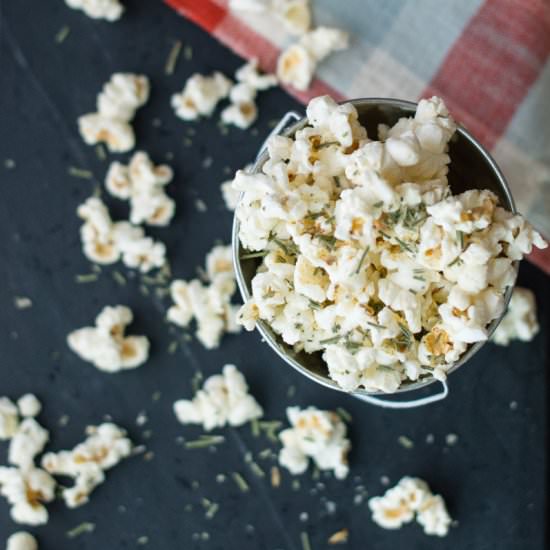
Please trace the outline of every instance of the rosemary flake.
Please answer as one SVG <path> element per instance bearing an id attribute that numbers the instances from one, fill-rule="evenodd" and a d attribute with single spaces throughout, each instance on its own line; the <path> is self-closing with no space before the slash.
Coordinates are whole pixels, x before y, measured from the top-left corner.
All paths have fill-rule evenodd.
<path id="1" fill-rule="evenodd" d="M 176 40 L 173 45 L 170 51 L 166 61 L 165 68 L 165 75 L 171 75 L 174 73 L 182 47 L 182 43 L 180 40 Z"/>

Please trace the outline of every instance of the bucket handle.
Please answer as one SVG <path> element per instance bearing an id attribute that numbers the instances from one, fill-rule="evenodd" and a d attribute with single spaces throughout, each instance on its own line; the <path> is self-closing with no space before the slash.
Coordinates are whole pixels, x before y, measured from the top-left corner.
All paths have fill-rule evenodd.
<path id="1" fill-rule="evenodd" d="M 281 134 L 289 124 L 289 123 L 298 121 L 302 119 L 303 117 L 295 111 L 290 111 L 285 114 L 272 130 L 262 144 L 259 150 L 256 158 L 258 159 L 264 152 L 266 150 L 269 139 L 276 135 Z"/>
<path id="2" fill-rule="evenodd" d="M 449 389 L 446 381 L 439 381 L 443 387 L 442 391 L 433 395 L 413 400 L 401 401 L 394 401 L 365 395 L 353 394 L 353 397 L 374 405 L 384 408 L 393 409 L 405 409 L 414 408 L 430 404 L 442 400 L 448 396 Z"/>

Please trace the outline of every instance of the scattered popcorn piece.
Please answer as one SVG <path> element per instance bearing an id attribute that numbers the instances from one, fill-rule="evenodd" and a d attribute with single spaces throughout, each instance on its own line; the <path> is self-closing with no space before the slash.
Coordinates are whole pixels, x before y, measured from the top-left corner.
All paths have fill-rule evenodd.
<path id="1" fill-rule="evenodd" d="M 196 320 L 196 335 L 200 342 L 208 349 L 217 348 L 224 332 L 236 333 L 240 331 L 240 326 L 236 324 L 236 312 L 237 306 L 231 305 L 231 298 L 236 289 L 235 279 L 233 270 L 231 246 L 214 246 L 207 256 L 206 261 L 208 284 L 203 284 L 199 279 L 194 279 L 188 282 L 183 280 L 173 280 L 170 290 L 172 299 L 175 303 L 167 312 L 167 320 L 182 327 L 187 327 L 193 318 Z"/>
<path id="2" fill-rule="evenodd" d="M 424 532 L 428 535 L 446 536 L 451 523 L 451 519 L 441 496 L 432 494 L 428 485 L 422 480 L 418 478 L 403 477 L 395 487 L 388 489 L 384 495 L 371 498 L 368 503 L 371 511 L 373 521 L 385 529 L 398 529 L 404 524 L 412 521 L 416 517 L 417 521 L 423 526 Z"/>
<path id="3" fill-rule="evenodd" d="M 229 93 L 231 104 L 222 111 L 221 118 L 223 123 L 227 124 L 231 124 L 243 129 L 250 127 L 257 118 L 257 108 L 254 100 L 259 90 L 265 90 L 277 84 L 277 78 L 273 75 L 261 75 L 258 71 L 258 63 L 257 59 L 253 59 L 236 71 L 235 76 L 238 83 L 232 87 Z"/>
<path id="4" fill-rule="evenodd" d="M 539 325 L 537 319 L 537 310 L 535 297 L 533 292 L 527 288 L 515 287 L 513 292 L 507 312 L 494 333 L 492 339 L 496 344 L 505 346 L 509 344 L 511 340 L 517 339 L 526 342 L 531 341 L 539 331 Z"/>
<path id="5" fill-rule="evenodd" d="M 392 128 L 378 128 L 384 141 L 370 141 L 352 104 L 339 105 L 327 96 L 312 99 L 307 109 L 309 125 L 297 131 L 293 137 L 275 136 L 267 142 L 268 158 L 258 173 L 237 172 L 230 190 L 242 194 L 236 209 L 240 241 L 246 250 L 243 256 L 262 260 L 251 282 L 251 297 L 238 313 L 238 322 L 250 331 L 260 319 L 297 352 L 321 352 L 330 376 L 347 392 L 363 387 L 368 391 L 394 392 L 403 384 L 432 377 L 444 381 L 447 372 L 471 344 L 488 339 L 488 325 L 502 314 L 505 290 L 515 281 L 516 261 L 536 247 L 547 247 L 541 237 L 520 215 L 513 215 L 499 206 L 497 196 L 488 190 L 471 190 L 453 196 L 447 180 L 449 166 L 448 143 L 457 127 L 440 98 L 421 99 L 414 117 L 400 119 Z"/>
<path id="6" fill-rule="evenodd" d="M 26 532 L 21 531 L 12 534 L 7 540 L 6 550 L 38 550 L 38 544 L 36 539 L 31 534 Z"/>
<path id="7" fill-rule="evenodd" d="M 40 413 L 42 406 L 40 402 L 37 397 L 33 394 L 28 393 L 24 395 L 17 400 L 17 405 L 20 415 L 24 417 L 35 417 Z"/>
<path id="8" fill-rule="evenodd" d="M 284 26 L 284 28 L 289 34 L 296 35 L 300 35 L 305 33 L 310 29 L 311 23 L 311 13 L 309 0 L 230 0 L 229 4 L 230 10 L 254 13 L 265 13 L 269 16 L 276 16 Z"/>
<path id="9" fill-rule="evenodd" d="M 222 195 L 227 209 L 232 211 L 236 209 L 241 192 L 234 188 L 233 184 L 235 180 L 235 176 L 233 179 L 224 181 L 221 185 Z M 244 172 L 248 172 L 252 169 L 253 165 L 249 163 L 243 170 Z"/>
<path id="10" fill-rule="evenodd" d="M 33 418 L 25 418 L 19 425 L 17 430 L 11 439 L 8 452 L 8 462 L 23 469 L 28 469 L 34 467 L 34 459 L 44 448 L 49 439 L 49 432 L 45 429 Z"/>
<path id="11" fill-rule="evenodd" d="M 4 496 L 11 506 L 10 515 L 16 523 L 32 525 L 46 524 L 48 520 L 48 513 L 44 504 L 52 501 L 55 496 L 55 481 L 46 471 L 33 467 L 22 469 L 14 467 L 0 467 L 0 494 Z"/>
<path id="12" fill-rule="evenodd" d="M 335 476 L 339 479 L 345 478 L 349 470 L 347 455 L 351 447 L 350 441 L 346 438 L 347 427 L 337 414 L 331 411 L 325 411 L 312 407 L 301 410 L 297 407 L 288 407 L 287 416 L 292 427 L 280 432 L 279 437 L 283 445 L 279 455 L 279 463 L 295 475 L 305 472 L 308 466 L 308 458 L 312 459 L 320 470 L 333 470 Z"/>
<path id="13" fill-rule="evenodd" d="M 178 421 L 184 424 L 202 424 L 206 432 L 218 427 L 223 427 L 227 424 L 234 426 L 240 426 L 263 415 L 263 411 L 252 395 L 248 394 L 248 388 L 245 378 L 234 365 L 225 365 L 221 375 L 215 375 L 208 378 L 192 400 L 179 400 L 174 403 L 174 411 Z"/>
<path id="14" fill-rule="evenodd" d="M 128 307 L 120 306 L 105 306 L 96 319 L 94 327 L 87 327 L 76 330 L 70 333 L 67 338 L 67 342 L 70 348 L 84 360 L 92 363 L 100 370 L 107 372 L 118 372 L 122 370 L 135 368 L 141 365 L 148 359 L 149 349 L 149 340 L 144 336 L 125 336 L 125 329 L 133 321 L 133 313 Z"/>
<path id="15" fill-rule="evenodd" d="M 11 438 L 16 433 L 19 424 L 18 409 L 16 405 L 7 397 L 0 397 L 0 440 L 6 440 Z"/>
<path id="16" fill-rule="evenodd" d="M 129 122 L 134 118 L 136 110 L 147 102 L 150 89 L 149 82 L 146 76 L 129 73 L 114 73 L 103 88 L 97 99 L 97 112 L 84 115 L 78 119 L 80 133 L 86 143 L 92 145 L 99 143 L 105 143 L 110 152 L 123 152 L 131 150 L 135 144 L 134 132 Z"/>
<path id="17" fill-rule="evenodd" d="M 66 4 L 71 8 L 81 10 L 88 16 L 95 19 L 104 19 L 111 22 L 118 20 L 121 16 L 123 14 L 124 8 L 119 0 L 65 0 Z"/>
<path id="18" fill-rule="evenodd" d="M 199 74 L 192 75 L 187 81 L 182 92 L 172 96 L 171 103 L 176 115 L 183 120 L 196 120 L 201 116 L 210 117 L 215 110 L 217 103 L 228 95 L 231 88 L 232 82 L 220 72 L 214 72 L 211 76 L 206 76 Z"/>
<path id="19" fill-rule="evenodd" d="M 90 495 L 95 488 L 105 480 L 105 471 L 115 466 L 124 458 L 128 457 L 132 450 L 132 442 L 126 436 L 126 431 L 112 423 L 104 423 L 98 426 L 89 426 L 86 430 L 87 438 L 71 450 L 45 454 L 42 459 L 42 467 L 51 474 L 71 477 L 75 480 L 72 487 L 63 489 L 62 495 L 67 507 L 74 508 L 87 503 Z"/>
<path id="20" fill-rule="evenodd" d="M 165 226 L 169 224 L 175 212 L 175 202 L 165 194 L 164 187 L 173 179 L 173 171 L 168 165 L 155 166 L 152 162 L 147 153 L 140 151 L 134 154 L 127 166 L 116 161 L 111 164 L 106 177 L 105 184 L 109 193 L 118 198 L 130 201 L 130 222 L 135 225 L 146 223 L 150 225 Z"/>
<path id="21" fill-rule="evenodd" d="M 104 203 L 98 197 L 91 197 L 78 207 L 77 214 L 84 222 L 80 230 L 83 252 L 90 261 L 105 265 L 115 263 L 121 259 L 125 265 L 131 268 L 137 268 L 142 272 L 147 272 L 155 268 L 163 267 L 166 263 L 166 249 L 164 244 L 145 236 L 144 230 L 125 221 L 113 222 Z"/>
<path id="22" fill-rule="evenodd" d="M 333 52 L 347 49 L 349 44 L 349 35 L 345 32 L 338 29 L 326 27 L 319 27 L 303 35 L 298 42 L 285 49 L 278 58 L 277 67 L 277 76 L 281 82 L 301 91 L 307 90 L 315 73 L 317 65 Z"/>

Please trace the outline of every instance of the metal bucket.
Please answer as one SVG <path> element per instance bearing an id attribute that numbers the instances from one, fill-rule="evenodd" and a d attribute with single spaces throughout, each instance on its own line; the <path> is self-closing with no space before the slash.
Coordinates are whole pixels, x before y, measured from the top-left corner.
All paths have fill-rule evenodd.
<path id="1" fill-rule="evenodd" d="M 489 153 L 463 128 L 459 126 L 449 145 L 449 154 L 452 160 L 449 169 L 448 180 L 454 195 L 470 189 L 489 189 L 497 195 L 501 206 L 516 214 L 515 205 L 507 182 Z M 328 370 L 319 352 L 314 354 L 296 352 L 288 345 L 264 322 L 258 321 L 256 326 L 267 344 L 288 364 L 312 380 L 335 390 L 344 391 L 337 383 L 328 376 Z M 393 126 L 399 118 L 414 115 L 418 104 L 408 101 L 379 98 L 364 98 L 349 101 L 357 110 L 361 124 L 367 128 L 368 135 L 372 136 L 377 135 L 377 126 L 381 123 Z M 243 300 L 248 300 L 251 296 L 251 282 L 262 259 L 240 260 L 243 251 L 238 236 L 240 224 L 235 215 L 233 225 L 232 238 L 233 260 L 237 281 Z M 393 400 L 379 397 L 383 392 L 368 392 L 362 388 L 348 393 L 366 402 L 388 408 L 411 408 L 441 400 L 448 395 L 448 384 L 443 380 L 441 392 L 429 396 L 407 401 Z M 289 112 L 281 120 L 268 137 L 278 134 L 291 136 L 298 130 L 307 125 L 307 119 L 294 112 Z M 448 373 L 452 373 L 467 362 L 484 345 L 484 341 L 471 345 L 456 363 L 449 368 Z M 437 380 L 432 377 L 415 382 L 403 383 L 393 395 L 420 389 L 431 384 Z M 489 338 L 501 321 L 512 294 L 513 285 L 506 290 L 504 298 L 505 307 L 501 316 L 493 321 L 488 328 Z M 266 140 L 261 147 L 251 172 L 258 173 L 267 159 Z M 519 262 L 515 263 L 516 275 Z"/>

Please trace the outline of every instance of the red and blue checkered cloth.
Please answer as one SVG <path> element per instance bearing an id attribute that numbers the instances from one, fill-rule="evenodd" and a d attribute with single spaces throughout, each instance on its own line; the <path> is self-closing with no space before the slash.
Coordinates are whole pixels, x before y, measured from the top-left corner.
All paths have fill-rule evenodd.
<path id="1" fill-rule="evenodd" d="M 358 97 L 394 97 L 411 100 L 434 95 L 442 97 L 457 120 L 469 129 L 492 153 L 510 183 L 518 208 L 546 237 L 550 236 L 550 0 L 461 0 L 453 3 L 434 0 L 311 0 L 315 23 L 339 27 L 351 33 L 351 49 L 333 55 L 321 65 L 310 89 L 305 94 L 289 88 L 288 92 L 305 103 L 312 97 L 327 93 L 339 100 Z M 264 71 L 274 72 L 279 51 L 292 41 L 279 25 L 264 15 L 230 12 L 226 0 L 165 0 L 180 13 L 192 20 L 244 58 L 258 57 Z M 528 258 L 550 274 L 550 249 L 535 252 Z"/>

